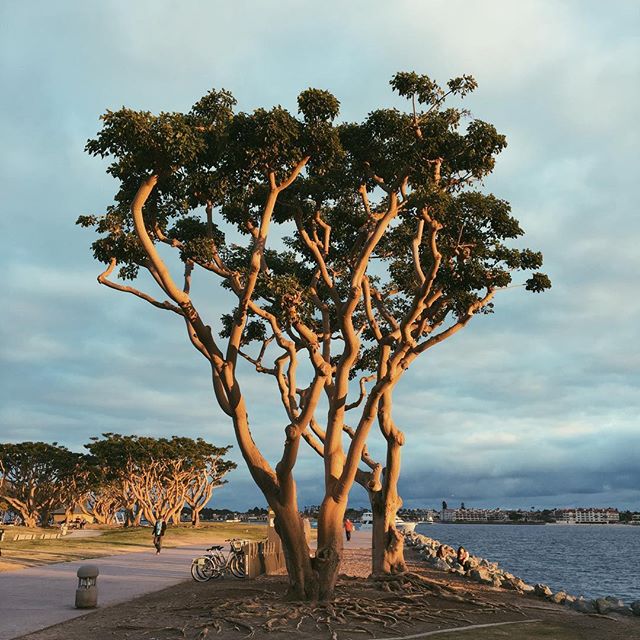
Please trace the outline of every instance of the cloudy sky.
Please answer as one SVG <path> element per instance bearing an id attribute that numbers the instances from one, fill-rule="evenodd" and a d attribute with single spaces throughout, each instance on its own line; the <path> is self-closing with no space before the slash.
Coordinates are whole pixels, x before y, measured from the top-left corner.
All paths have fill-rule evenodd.
<path id="1" fill-rule="evenodd" d="M 495 124 L 510 141 L 486 187 L 510 201 L 527 234 L 527 245 L 542 250 L 554 288 L 541 296 L 512 288 L 498 298 L 495 315 L 476 319 L 461 333 L 432 351 L 411 369 L 396 394 L 395 420 L 407 434 L 401 489 L 407 507 L 464 501 L 467 506 L 547 507 L 609 505 L 640 510 L 639 214 L 637 201 L 640 95 L 640 5 L 637 1 L 535 0 L 254 1 L 37 1 L 0 3 L 0 284 L 4 310 L 0 324 L 0 441 L 55 440 L 79 450 L 88 437 L 101 432 L 201 436 L 218 444 L 232 443 L 231 427 L 213 400 L 206 364 L 188 344 L 177 319 L 96 284 L 99 265 L 90 258 L 91 232 L 73 226 L 78 215 L 103 212 L 116 188 L 101 162 L 83 153 L 84 142 L 98 131 L 100 113 L 123 106 L 154 111 L 187 109 L 211 87 L 231 89 L 243 110 L 280 104 L 294 110 L 297 93 L 310 86 L 329 89 L 341 100 L 343 119 L 360 119 L 371 109 L 397 104 L 387 82 L 397 70 L 414 70 L 442 81 L 465 72 L 475 76 L 480 86 L 467 102 L 474 115 Z M 245 373 L 256 438 L 274 460 L 282 443 L 283 418 L 268 381 Z M 241 465 L 214 503 L 242 508 L 264 503 Z M 301 505 L 318 503 L 323 478 L 317 460 L 305 451 L 298 472 Z M 214 304 L 221 299 L 216 285 L 199 285 Z M 366 505 L 365 492 L 355 486 L 351 504 Z"/>

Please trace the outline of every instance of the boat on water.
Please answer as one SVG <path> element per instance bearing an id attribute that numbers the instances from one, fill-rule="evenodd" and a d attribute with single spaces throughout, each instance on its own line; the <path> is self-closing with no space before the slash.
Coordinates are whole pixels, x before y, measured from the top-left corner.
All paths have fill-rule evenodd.
<path id="1" fill-rule="evenodd" d="M 417 524 L 416 522 L 407 522 L 398 516 L 395 517 L 395 529 L 404 533 L 410 533 L 414 531 Z M 372 512 L 368 511 L 363 513 L 359 522 L 358 523 L 358 530 L 371 530 L 373 526 L 373 516 Z"/>
<path id="2" fill-rule="evenodd" d="M 405 521 L 398 517 L 396 517 L 395 522 L 395 526 L 397 530 L 406 533 L 410 533 L 414 532 L 418 522 L 409 522 Z"/>

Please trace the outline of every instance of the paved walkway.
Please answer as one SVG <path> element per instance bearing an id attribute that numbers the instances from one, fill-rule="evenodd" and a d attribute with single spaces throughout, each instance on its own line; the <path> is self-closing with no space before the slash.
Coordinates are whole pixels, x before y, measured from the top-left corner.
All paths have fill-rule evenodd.
<path id="1" fill-rule="evenodd" d="M 85 530 L 79 529 L 81 530 L 70 530 L 65 537 L 68 538 L 70 537 L 75 538 L 81 538 L 98 537 L 104 533 L 104 531 L 95 529 L 83 529 Z"/>
<path id="2" fill-rule="evenodd" d="M 128 601 L 145 594 L 160 590 L 190 578 L 191 559 L 203 551 L 205 544 L 163 549 L 161 555 L 156 555 L 154 548 L 147 552 L 137 552 L 71 562 L 59 563 L 0 573 L 0 640 L 10 640 L 91 612 L 74 608 L 78 566 L 89 564 L 98 566 L 100 573 L 98 580 L 99 605 L 104 606 Z M 351 542 L 345 544 L 345 548 L 358 549 L 371 548 L 371 532 L 353 531 Z"/>
<path id="3" fill-rule="evenodd" d="M 190 573 L 191 559 L 203 550 L 203 545 L 164 549 L 158 557 L 153 550 L 64 563 L 59 563 L 0 573 L 0 640 L 9 640 L 85 614 L 91 611 L 74 609 L 77 580 L 76 572 L 80 565 L 89 564 L 98 566 L 100 572 L 98 583 L 100 605 L 110 605 L 130 600 L 145 594 L 165 588 L 191 578 Z"/>

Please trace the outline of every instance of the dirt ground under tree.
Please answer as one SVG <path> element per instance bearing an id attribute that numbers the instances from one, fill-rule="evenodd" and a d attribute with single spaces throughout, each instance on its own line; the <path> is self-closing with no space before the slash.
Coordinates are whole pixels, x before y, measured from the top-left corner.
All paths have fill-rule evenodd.
<path id="1" fill-rule="evenodd" d="M 381 639 L 442 636 L 450 640 L 516 639 L 581 640 L 640 640 L 640 618 L 580 614 L 559 605 L 474 583 L 460 577 L 428 569 L 415 562 L 410 563 L 410 573 L 399 581 L 376 582 L 365 579 L 369 572 L 369 551 L 359 549 L 347 551 L 335 601 L 330 604 L 287 603 L 282 599 L 287 584 L 283 576 L 264 576 L 254 580 L 235 580 L 230 578 L 204 583 L 186 582 L 126 603 L 100 609 L 87 615 L 23 637 L 27 640 L 83 640 L 97 638 L 101 640 L 203 640 L 217 637 L 234 640 L 252 637 L 279 640 L 301 637 L 311 640 Z"/>

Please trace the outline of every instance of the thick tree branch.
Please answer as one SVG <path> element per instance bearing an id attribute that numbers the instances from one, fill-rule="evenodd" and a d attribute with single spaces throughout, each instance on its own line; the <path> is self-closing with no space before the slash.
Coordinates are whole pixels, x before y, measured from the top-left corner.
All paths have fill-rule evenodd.
<path id="1" fill-rule="evenodd" d="M 325 481 L 328 491 L 332 490 L 333 485 L 337 482 L 339 487 L 331 493 L 343 500 L 346 496 L 345 491 L 353 480 L 364 443 L 370 427 L 370 422 L 366 419 L 368 403 L 348 453 L 346 464 L 342 447 L 341 435 L 348 389 L 350 371 L 358 355 L 360 342 L 353 324 L 353 316 L 362 292 L 362 283 L 370 257 L 391 222 L 398 213 L 397 195 L 393 192 L 390 196 L 389 209 L 377 224 L 362 248 L 353 269 L 348 297 L 341 307 L 339 313 L 341 334 L 345 342 L 344 351 L 336 367 L 332 397 L 330 403 L 325 451 Z M 369 399 L 376 403 L 378 398 L 372 395 Z"/>
<path id="2" fill-rule="evenodd" d="M 393 334 L 397 332 L 399 336 L 400 325 L 391 312 L 389 311 L 381 294 L 376 288 L 371 289 L 372 299 L 376 308 L 380 314 L 388 324 Z"/>
<path id="3" fill-rule="evenodd" d="M 164 263 L 160 257 L 146 229 L 142 209 L 152 191 L 157 183 L 158 175 L 152 175 L 141 183 L 132 203 L 131 209 L 136 233 L 141 244 L 162 287 L 173 300 L 179 305 L 182 312 L 191 324 L 199 339 L 211 358 L 220 370 L 222 366 L 222 355 L 214 339 L 210 328 L 203 323 L 188 295 L 177 287 Z"/>
<path id="4" fill-rule="evenodd" d="M 97 277 L 99 283 L 118 291 L 129 293 L 137 297 L 146 301 L 156 307 L 162 309 L 169 310 L 179 315 L 184 315 L 179 307 L 167 301 L 159 302 L 149 295 L 139 290 L 132 287 L 119 284 L 108 279 L 115 267 L 117 263 L 115 258 L 111 258 L 110 263 L 106 270 Z"/>
<path id="5" fill-rule="evenodd" d="M 305 156 L 297 163 L 293 170 L 287 178 L 281 183 L 277 187 L 277 191 L 282 191 L 288 188 L 295 180 L 302 171 L 310 159 L 310 156 Z"/>
<path id="6" fill-rule="evenodd" d="M 320 457 L 324 457 L 324 446 L 322 442 L 313 436 L 308 427 L 302 432 L 302 436 L 309 445 Z"/>
<path id="7" fill-rule="evenodd" d="M 377 382 L 368 397 L 359 422 L 356 428 L 344 462 L 342 472 L 332 488 L 331 494 L 336 502 L 341 502 L 345 500 L 355 477 L 369 433 L 372 424 L 376 416 L 379 399 L 391 382 L 388 376 Z"/>
<path id="8" fill-rule="evenodd" d="M 369 452 L 367 445 L 362 448 L 361 461 L 365 463 L 370 469 L 375 470 L 381 465 L 372 458 Z M 356 434 L 355 430 L 350 426 L 345 424 L 343 427 L 344 432 L 353 440 Z"/>
<path id="9" fill-rule="evenodd" d="M 367 376 L 361 377 L 359 382 L 360 388 L 360 394 L 358 400 L 345 406 L 345 412 L 352 410 L 360 406 L 367 394 L 366 383 L 376 378 L 375 373 Z"/>
<path id="10" fill-rule="evenodd" d="M 456 323 L 440 333 L 417 345 L 410 351 L 410 359 L 408 359 L 407 364 L 414 359 L 418 355 L 430 348 L 450 337 L 466 326 L 475 314 L 478 311 L 489 303 L 496 293 L 496 289 L 489 289 L 484 297 L 469 306 L 466 313 Z"/>
<path id="11" fill-rule="evenodd" d="M 365 309 L 365 313 L 369 324 L 369 327 L 373 334 L 377 342 L 381 342 L 383 338 L 382 332 L 376 319 L 373 312 L 371 296 L 371 289 L 369 279 L 366 275 L 363 279 L 363 297 Z"/>
<path id="12" fill-rule="evenodd" d="M 153 175 L 142 182 L 133 200 L 131 207 L 135 230 L 142 247 L 149 258 L 161 281 L 164 289 L 175 302 L 180 305 L 186 305 L 190 303 L 189 297 L 179 288 L 175 284 L 166 266 L 160 257 L 146 229 L 142 209 L 147 200 L 157 183 L 158 179 L 158 175 Z"/>
<path id="13" fill-rule="evenodd" d="M 298 231 L 305 245 L 311 253 L 320 271 L 323 280 L 332 298 L 336 304 L 340 304 L 340 299 L 335 287 L 334 281 L 330 274 L 322 252 L 317 243 L 313 241 L 304 227 L 302 220 L 300 215 L 296 215 L 295 220 Z"/>
<path id="14" fill-rule="evenodd" d="M 234 317 L 234 321 L 228 342 L 226 361 L 234 366 L 237 359 L 238 351 L 247 318 L 247 313 L 261 267 L 272 216 L 279 193 L 290 186 L 303 169 L 309 160 L 308 156 L 300 161 L 288 177 L 280 185 L 275 185 L 275 174 L 271 171 L 269 178 L 271 189 L 264 206 L 257 235 L 254 238 L 254 246 L 251 256 L 249 270 L 244 287 L 239 296 L 239 304 Z"/>
<path id="15" fill-rule="evenodd" d="M 426 278 L 421 265 L 419 248 L 421 244 L 422 240 L 425 219 L 422 216 L 418 222 L 416 233 L 412 241 L 412 254 L 415 273 L 420 287 L 424 284 Z"/>

